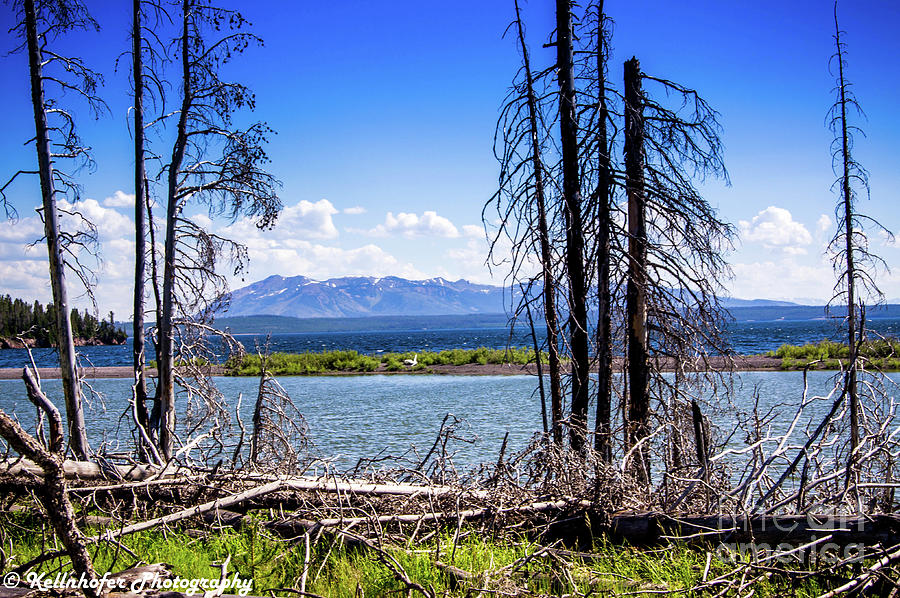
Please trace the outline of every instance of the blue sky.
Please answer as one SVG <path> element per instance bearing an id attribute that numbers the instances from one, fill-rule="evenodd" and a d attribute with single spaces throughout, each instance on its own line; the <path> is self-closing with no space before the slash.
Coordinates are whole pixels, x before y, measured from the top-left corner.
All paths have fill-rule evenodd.
<path id="1" fill-rule="evenodd" d="M 444 277 L 501 283 L 502 268 L 492 278 L 483 264 L 486 253 L 480 210 L 495 188 L 498 170 L 491 148 L 497 113 L 519 63 L 514 39 L 501 37 L 513 13 L 512 1 L 404 2 L 235 2 L 266 42 L 230 65 L 228 75 L 249 85 L 257 94 L 256 118 L 267 121 L 278 133 L 270 142 L 271 170 L 283 183 L 284 215 L 275 230 L 262 235 L 243 222 L 210 221 L 211 227 L 236 236 L 251 248 L 251 266 L 240 285 L 275 273 L 315 277 L 395 274 L 413 278 Z M 645 72 L 695 87 L 720 113 L 732 187 L 711 183 L 704 187 L 706 195 L 740 231 L 740 244 L 730 257 L 736 277 L 729 285 L 735 296 L 821 301 L 830 295 L 833 274 L 822 249 L 834 228 L 831 162 L 825 116 L 834 96 L 827 62 L 833 50 L 831 2 L 606 2 L 607 12 L 616 21 L 609 77 L 617 83 L 624 60 L 637 55 Z M 100 222 L 103 245 L 99 292 L 101 307 L 128 315 L 131 168 L 126 65 L 114 72 L 115 58 L 127 48 L 129 2 L 89 2 L 102 32 L 74 34 L 62 42 L 105 75 L 109 114 L 94 121 L 70 94 L 62 101 L 78 108 L 81 135 L 94 150 L 96 170 L 82 173 L 84 209 Z M 898 232 L 897 191 L 900 186 L 900 64 L 900 4 L 885 0 L 842 3 L 840 13 L 849 51 L 849 79 L 869 119 L 860 123 L 867 135 L 857 140 L 856 157 L 870 171 L 872 195 L 860 208 Z M 25 179 L 9 189 L 21 220 L 0 226 L 0 292 L 44 300 L 49 296 L 43 250 L 24 246 L 41 234 L 32 208 L 37 204 L 37 181 Z M 30 136 L 31 117 L 24 55 L 0 56 L 0 111 L 5 125 L 0 147 L 0 179 L 34 163 L 33 150 L 22 145 Z M 535 62 L 549 64 L 555 51 L 541 48 L 553 26 L 553 2 L 530 0 L 525 10 Z M 900 249 L 876 236 L 872 246 L 891 264 L 900 264 Z M 900 272 L 879 276 L 888 298 L 900 298 Z M 5 32 L 11 23 L 10 8 L 4 5 L 0 17 Z M 17 43 L 4 35 L 4 51 Z"/>

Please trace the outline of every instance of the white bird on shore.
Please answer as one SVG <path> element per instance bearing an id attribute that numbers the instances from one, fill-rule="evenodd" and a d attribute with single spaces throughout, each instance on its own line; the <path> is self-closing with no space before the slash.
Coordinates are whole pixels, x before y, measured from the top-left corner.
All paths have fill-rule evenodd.
<path id="1" fill-rule="evenodd" d="M 404 360 L 404 365 L 412 367 L 416 366 L 418 362 L 417 361 L 417 354 L 414 354 L 414 359 L 411 360 L 409 359 Z"/>

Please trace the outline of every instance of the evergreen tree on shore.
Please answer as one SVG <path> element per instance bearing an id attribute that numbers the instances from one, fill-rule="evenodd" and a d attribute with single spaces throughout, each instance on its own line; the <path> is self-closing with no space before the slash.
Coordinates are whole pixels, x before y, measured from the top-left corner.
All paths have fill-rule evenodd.
<path id="1" fill-rule="evenodd" d="M 56 307 L 51 303 L 45 307 L 38 301 L 30 304 L 18 298 L 13 298 L 9 295 L 0 296 L 0 338 L 13 339 L 20 337 L 34 340 L 37 347 L 50 347 L 55 339 Z M 76 309 L 71 309 L 70 318 L 74 337 L 84 341 L 105 344 L 122 344 L 127 337 L 125 330 L 115 325 L 114 314 L 110 311 L 108 320 L 100 320 L 86 310 L 80 312 Z"/>

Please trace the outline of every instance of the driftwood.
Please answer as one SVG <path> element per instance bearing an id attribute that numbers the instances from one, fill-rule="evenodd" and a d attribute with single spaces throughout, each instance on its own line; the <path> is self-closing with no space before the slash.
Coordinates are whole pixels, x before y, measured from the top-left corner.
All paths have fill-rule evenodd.
<path id="1" fill-rule="evenodd" d="M 49 444 L 45 446 L 29 434 L 14 420 L 0 410 L 0 434 L 12 448 L 39 464 L 44 474 L 44 481 L 37 496 L 44 507 L 50 524 L 71 559 L 74 572 L 89 580 L 97 579 L 91 558 L 86 548 L 83 535 L 76 525 L 75 512 L 67 494 L 63 463 L 65 449 L 62 420 L 59 412 L 42 391 L 39 383 L 30 369 L 24 368 L 22 373 L 29 399 L 49 420 Z M 97 598 L 96 589 L 85 588 L 84 593 L 90 598 Z"/>
<path id="2" fill-rule="evenodd" d="M 105 468 L 94 462 L 67 460 L 62 463 L 66 479 L 76 479 L 88 481 L 109 479 L 110 475 Z M 20 459 L 8 459 L 0 461 L 0 474 L 13 475 L 24 475 L 43 476 L 43 469 L 33 461 L 22 458 Z M 115 470 L 121 479 L 132 481 L 146 480 L 158 474 L 164 468 L 140 464 L 131 465 L 115 465 L 109 466 Z M 165 476 L 172 476 L 183 475 L 188 472 L 184 468 L 170 467 L 162 474 Z"/>
<path id="3" fill-rule="evenodd" d="M 568 499 L 534 502 L 514 507 L 494 508 L 490 507 L 457 511 L 428 512 L 404 514 L 395 514 L 366 517 L 338 517 L 317 519 L 289 518 L 266 521 L 262 525 L 270 531 L 284 538 L 296 538 L 308 532 L 324 528 L 345 527 L 349 528 L 359 524 L 370 523 L 381 525 L 396 523 L 408 523 L 417 524 L 429 522 L 455 520 L 460 521 L 500 515 L 524 514 L 556 511 L 572 507 L 586 507 L 589 503 Z M 253 521 L 250 517 L 231 511 L 223 510 L 208 511 L 202 516 L 207 523 L 224 525 L 236 528 L 249 524 Z"/>
<path id="4" fill-rule="evenodd" d="M 446 495 L 455 491 L 448 487 L 417 486 L 406 484 L 382 484 L 342 482 L 322 478 L 312 480 L 290 479 L 273 481 L 230 496 L 217 499 L 186 509 L 160 517 L 133 524 L 100 536 L 93 536 L 86 539 L 89 543 L 97 542 L 110 537 L 118 537 L 200 516 L 208 512 L 221 511 L 265 495 L 284 490 L 354 493 L 363 495 L 438 496 Z"/>

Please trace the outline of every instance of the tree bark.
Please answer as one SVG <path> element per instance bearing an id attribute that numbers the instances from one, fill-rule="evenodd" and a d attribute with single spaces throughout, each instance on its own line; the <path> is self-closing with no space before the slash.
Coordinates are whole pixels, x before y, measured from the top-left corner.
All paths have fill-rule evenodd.
<path id="1" fill-rule="evenodd" d="M 59 219 L 55 194 L 54 176 L 42 76 L 42 56 L 37 30 L 37 21 L 34 0 L 24 0 L 24 7 L 32 101 L 36 131 L 35 142 L 37 154 L 42 198 L 44 227 L 48 250 L 50 279 L 54 303 L 56 307 L 57 343 L 71 449 L 76 458 L 87 460 L 91 454 L 87 436 L 76 359 L 65 276 L 65 266 L 59 233 Z"/>
<path id="2" fill-rule="evenodd" d="M 625 63 L 624 73 L 625 85 L 625 146 L 626 189 L 628 201 L 628 266 L 626 290 L 626 307 L 629 393 L 630 397 L 628 415 L 628 447 L 633 447 L 649 435 L 649 362 L 647 320 L 646 279 L 647 243 L 645 217 L 644 156 L 643 143 L 643 106 L 640 64 L 635 57 Z M 638 478 L 645 483 L 649 483 L 649 457 L 645 446 L 637 451 L 635 470 Z"/>
<path id="3" fill-rule="evenodd" d="M 256 466 L 259 452 L 259 443 L 263 425 L 262 418 L 263 403 L 266 399 L 266 379 L 268 375 L 266 367 L 268 356 L 261 356 L 260 362 L 261 366 L 260 380 L 258 387 L 258 394 L 254 409 L 252 421 L 253 429 L 251 437 L 249 461 L 251 465 Z"/>
<path id="4" fill-rule="evenodd" d="M 606 463 L 612 463 L 611 420 L 613 356 L 612 347 L 610 277 L 611 247 L 610 241 L 612 224 L 611 211 L 611 163 L 607 127 L 608 111 L 605 90 L 605 71 L 607 55 L 604 33 L 604 23 L 603 0 L 599 0 L 597 7 L 598 29 L 597 66 L 598 103 L 597 146 L 598 186 L 596 191 L 598 211 L 597 251 L 598 287 L 598 316 L 597 339 L 598 381 L 594 448 L 601 460 Z"/>
<path id="5" fill-rule="evenodd" d="M 544 180 L 544 170 L 538 134 L 538 108 L 530 62 L 519 10 L 518 2 L 515 3 L 516 9 L 518 33 L 524 64 L 527 86 L 527 96 L 529 127 L 531 135 L 532 165 L 535 181 L 535 199 L 538 210 L 538 231 L 542 271 L 544 312 L 547 337 L 551 411 L 552 434 L 556 445 L 562 445 L 562 400 L 556 298 L 556 286 L 552 269 L 553 261 L 547 216 Z"/>
<path id="6" fill-rule="evenodd" d="M 543 375 L 542 356 L 540 346 L 537 340 L 535 327 L 529 303 L 526 300 L 525 306 L 535 354 L 535 361 L 537 372 L 539 393 L 541 404 L 541 411 L 543 428 L 543 432 L 545 436 L 549 437 L 550 429 L 548 425 L 545 386 L 544 387 Z"/>
<path id="7" fill-rule="evenodd" d="M 835 4 L 835 15 L 836 41 L 838 54 L 841 131 L 842 180 L 841 193 L 844 212 L 845 257 L 846 261 L 849 366 L 845 380 L 850 409 L 850 449 L 849 464 L 852 465 L 859 442 L 859 407 L 857 383 L 858 349 L 858 342 L 856 294 L 856 266 L 854 260 L 853 225 L 854 221 L 853 200 L 851 185 L 851 166 L 850 141 L 847 120 L 847 98 L 843 67 L 843 55 L 840 43 L 840 32 Z M 854 469 L 848 465 L 848 483 Z"/>
<path id="8" fill-rule="evenodd" d="M 133 309 L 133 340 L 132 351 L 135 386 L 135 397 L 138 420 L 151 437 L 151 442 L 155 441 L 156 431 L 151 424 L 146 403 L 147 399 L 144 316 L 145 312 L 146 274 L 146 229 L 145 222 L 147 218 L 145 199 L 147 192 L 145 166 L 145 146 L 143 100 L 144 93 L 143 70 L 142 0 L 133 0 L 133 21 L 132 44 L 133 62 L 132 67 L 134 87 L 134 143 L 135 165 L 134 177 L 135 199 L 135 263 Z"/>
<path id="9" fill-rule="evenodd" d="M 586 290 L 584 267 L 584 243 L 582 221 L 582 204 L 575 95 L 571 8 L 571 0 L 556 0 L 557 39 L 557 59 L 559 94 L 560 135 L 563 177 L 563 194 L 566 235 L 566 263 L 569 285 L 569 313 L 568 318 L 572 364 L 572 400 L 570 426 L 570 445 L 573 450 L 580 451 L 584 446 L 586 437 L 589 382 L 589 357 L 587 323 Z"/>
<path id="10" fill-rule="evenodd" d="M 76 525 L 75 512 L 67 495 L 64 465 L 64 441 L 60 414 L 43 393 L 31 371 L 24 368 L 23 376 L 29 400 L 48 417 L 50 434 L 49 451 L 5 413 L 0 410 L 0 435 L 20 454 L 31 459 L 41 467 L 44 473 L 44 483 L 37 496 L 45 508 L 48 521 L 71 559 L 74 571 L 89 580 L 96 579 L 96 573 L 86 546 L 85 538 Z M 83 590 L 90 598 L 98 596 L 97 590 L 88 587 Z"/>
<path id="11" fill-rule="evenodd" d="M 181 208 L 178 179 L 187 144 L 187 118 L 192 100 L 189 45 L 190 27 L 190 0 L 182 0 L 182 15 L 181 59 L 182 65 L 182 103 L 168 176 L 168 193 L 166 217 L 166 232 L 164 250 L 162 313 L 159 322 L 160 361 L 158 377 L 158 399 L 161 411 L 159 427 L 160 448 L 165 458 L 169 459 L 173 456 L 175 427 L 174 350 L 174 331 L 173 327 L 175 300 L 175 280 L 176 224 Z"/>

